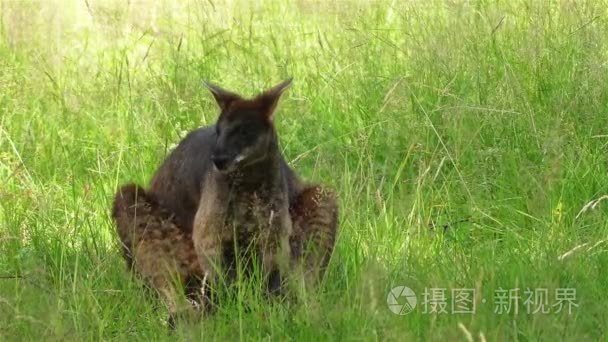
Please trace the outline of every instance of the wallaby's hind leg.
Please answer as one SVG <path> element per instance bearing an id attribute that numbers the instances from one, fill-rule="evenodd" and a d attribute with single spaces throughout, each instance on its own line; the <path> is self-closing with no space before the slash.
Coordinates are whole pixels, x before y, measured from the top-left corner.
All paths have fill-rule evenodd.
<path id="1" fill-rule="evenodd" d="M 191 237 L 178 228 L 172 220 L 172 216 L 164 210 L 160 206 L 152 195 L 146 193 L 144 189 L 133 184 L 129 184 L 121 188 L 115 197 L 112 214 L 122 246 L 123 254 L 129 268 L 139 276 L 159 294 L 170 312 L 169 324 L 172 328 L 177 316 L 191 316 L 193 303 L 189 303 L 183 293 L 189 283 L 202 274 L 193 246 Z"/>
<path id="2" fill-rule="evenodd" d="M 186 297 L 186 291 L 187 276 L 180 268 L 172 258 L 162 252 L 158 253 L 158 248 L 163 248 L 155 242 L 148 241 L 144 241 L 136 248 L 134 269 L 159 295 L 169 314 L 167 322 L 169 328 L 175 329 L 177 321 L 196 321 L 199 316 L 199 301 L 192 301 Z"/>
<path id="3" fill-rule="evenodd" d="M 294 233 L 290 241 L 292 249 L 292 256 L 296 262 L 300 262 L 305 275 L 306 284 L 314 285 L 322 278 L 334 248 L 337 233 L 338 219 L 338 205 L 335 193 L 330 189 L 317 185 L 312 185 L 302 189 L 290 208 L 294 229 Z"/>
<path id="4" fill-rule="evenodd" d="M 278 229 L 273 233 L 278 235 L 268 237 L 266 242 L 263 243 L 263 247 L 261 252 L 262 260 L 262 269 L 264 274 L 267 278 L 266 290 L 268 295 L 275 297 L 280 297 L 284 294 L 283 283 L 287 275 L 290 261 L 291 249 L 288 235 L 280 236 L 281 230 Z M 286 213 L 282 220 L 289 220 L 288 214 Z M 291 229 L 291 220 L 287 223 L 283 222 L 278 224 L 289 224 Z"/>

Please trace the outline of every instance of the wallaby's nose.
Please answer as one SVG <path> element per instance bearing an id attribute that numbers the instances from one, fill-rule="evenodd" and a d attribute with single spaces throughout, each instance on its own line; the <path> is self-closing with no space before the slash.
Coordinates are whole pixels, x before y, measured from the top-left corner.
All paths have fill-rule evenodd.
<path id="1" fill-rule="evenodd" d="M 221 171 L 226 169 L 226 166 L 227 168 L 229 162 L 229 158 L 222 156 L 213 155 L 211 159 L 216 168 Z"/>

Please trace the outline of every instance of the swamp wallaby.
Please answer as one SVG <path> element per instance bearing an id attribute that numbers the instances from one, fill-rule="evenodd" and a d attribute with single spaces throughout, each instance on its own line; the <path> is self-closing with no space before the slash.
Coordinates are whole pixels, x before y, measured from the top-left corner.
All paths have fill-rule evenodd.
<path id="1" fill-rule="evenodd" d="M 310 185 L 299 180 L 280 153 L 278 138 L 273 123 L 273 116 L 281 94 L 292 84 L 290 79 L 251 99 L 247 99 L 214 85 L 205 83 L 221 109 L 216 125 L 198 129 L 188 134 L 171 153 L 156 173 L 147 192 L 139 188 L 134 198 L 129 185 L 116 195 L 113 215 L 122 242 L 126 249 L 125 257 L 130 256 L 135 264 L 144 263 L 146 258 L 162 259 L 167 252 L 150 250 L 148 255 L 132 252 L 136 247 L 157 235 L 138 234 L 136 230 L 147 220 L 155 223 L 147 225 L 147 229 L 165 230 L 189 242 L 170 247 L 187 249 L 188 265 L 193 254 L 198 257 L 199 265 L 191 269 L 192 274 L 182 276 L 181 269 L 171 274 L 179 274 L 183 282 L 188 278 L 204 278 L 207 285 L 214 285 L 218 277 L 217 269 L 233 270 L 235 259 L 234 248 L 257 257 L 268 280 L 268 290 L 273 294 L 281 290 L 281 274 L 289 271 L 291 266 L 298 264 L 303 266 L 308 279 L 320 279 L 333 249 L 337 227 L 337 199 L 332 190 L 316 185 Z M 147 272 L 142 268 L 133 267 L 139 273 Z M 138 212 L 144 214 L 136 218 Z M 151 276 L 142 274 L 145 279 Z"/>

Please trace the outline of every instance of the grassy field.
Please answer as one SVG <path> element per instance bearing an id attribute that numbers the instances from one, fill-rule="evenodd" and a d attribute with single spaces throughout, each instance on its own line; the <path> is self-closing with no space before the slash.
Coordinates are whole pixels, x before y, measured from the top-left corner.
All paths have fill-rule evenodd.
<path id="1" fill-rule="evenodd" d="M 45 0 L 41 1 L 1 1 L 0 9 L 0 341 L 49 340 L 266 340 L 583 341 L 608 340 L 608 200 L 608 113 L 608 4 L 604 1 L 467 1 L 337 1 L 267 1 L 114 2 Z M 294 85 L 282 99 L 276 122 L 285 156 L 304 178 L 331 184 L 341 194 L 340 236 L 323 288 L 292 307 L 268 303 L 242 290 L 213 316 L 170 335 L 164 323 L 166 312 L 148 299 L 125 269 L 109 214 L 112 197 L 119 184 L 134 181 L 145 185 L 168 152 L 191 129 L 214 122 L 218 111 L 212 97 L 201 86 L 202 78 L 249 95 L 294 75 Z M 405 315 L 394 314 L 386 303 L 390 290 L 398 286 L 407 286 L 416 294 L 417 306 Z M 399 297 L 396 303 L 404 304 L 413 297 Z"/>

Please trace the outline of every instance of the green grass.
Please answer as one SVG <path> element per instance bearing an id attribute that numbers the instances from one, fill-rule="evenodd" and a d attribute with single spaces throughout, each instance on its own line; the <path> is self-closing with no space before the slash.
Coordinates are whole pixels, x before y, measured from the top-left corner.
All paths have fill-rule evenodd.
<path id="1" fill-rule="evenodd" d="M 202 1 L 165 4 L 113 2 L 55 2 L 0 1 L 0 341 L 38 340 L 232 340 L 468 340 L 545 340 L 607 340 L 608 200 L 582 210 L 590 202 L 608 194 L 608 5 L 605 1 L 457 2 L 355 2 L 273 1 L 269 3 Z M 145 185 L 168 152 L 188 130 L 213 122 L 218 112 L 211 96 L 200 86 L 204 78 L 249 96 L 293 74 L 295 83 L 282 100 L 276 119 L 284 154 L 303 177 L 335 186 L 341 196 L 340 235 L 324 287 L 293 308 L 269 303 L 243 292 L 225 304 L 216 315 L 170 335 L 163 323 L 167 312 L 156 308 L 125 271 L 109 214 L 112 197 L 119 184 L 134 181 Z M 572 312 L 526 313 L 524 289 L 548 289 L 550 305 L 556 303 L 555 289 L 576 288 L 576 305 Z M 408 315 L 394 315 L 385 303 L 391 287 L 406 285 L 417 294 L 418 306 Z M 424 288 L 447 288 L 448 314 L 423 313 Z M 475 314 L 451 314 L 452 288 L 475 288 Z M 518 313 L 495 314 L 495 290 L 521 288 Z"/>

